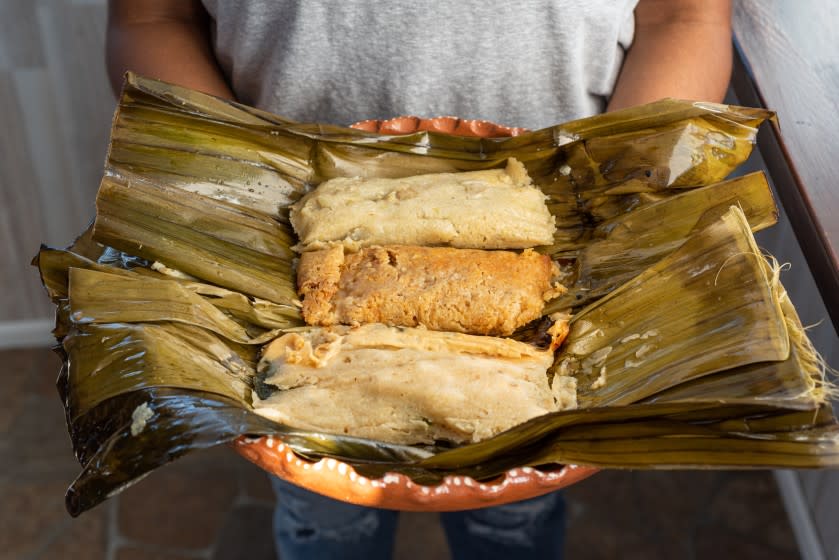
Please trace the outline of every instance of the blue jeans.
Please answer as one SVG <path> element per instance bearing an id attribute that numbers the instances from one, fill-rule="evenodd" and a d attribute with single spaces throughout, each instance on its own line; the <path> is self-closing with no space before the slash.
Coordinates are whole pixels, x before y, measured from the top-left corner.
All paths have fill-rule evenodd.
<path id="1" fill-rule="evenodd" d="M 278 555 L 282 560 L 363 558 L 368 560 L 387 559 L 391 557 L 398 512 L 352 505 L 316 494 L 275 477 L 271 478 L 278 501 L 274 516 L 274 532 Z M 442 513 L 440 517 L 448 540 L 453 560 L 526 558 L 533 560 L 562 558 L 565 529 L 565 505 L 561 493 L 554 492 L 547 495 L 511 504 L 460 512 Z"/>

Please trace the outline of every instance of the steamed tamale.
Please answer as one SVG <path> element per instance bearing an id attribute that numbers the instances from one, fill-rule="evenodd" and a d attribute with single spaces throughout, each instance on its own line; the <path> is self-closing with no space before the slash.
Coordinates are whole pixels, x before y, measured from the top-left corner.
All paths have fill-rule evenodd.
<path id="1" fill-rule="evenodd" d="M 490 249 L 520 249 L 553 243 L 554 220 L 545 203 L 546 197 L 540 189 L 533 185 L 523 164 L 511 157 L 505 169 L 420 175 L 398 179 L 335 178 L 325 182 L 291 207 L 291 222 L 300 240 L 297 248 L 302 251 L 321 249 L 332 243 L 340 243 L 353 250 L 366 246 L 391 244 Z"/>
<path id="2" fill-rule="evenodd" d="M 553 351 L 567 326 L 560 321 L 552 327 L 553 341 L 546 350 L 508 339 L 415 329 L 395 328 L 374 324 L 353 328 L 340 326 L 327 329 L 318 328 L 284 335 L 266 347 L 259 365 L 265 383 L 279 389 L 265 400 L 253 397 L 256 412 L 293 427 L 371 438 L 394 443 L 430 443 L 436 440 L 446 440 L 460 443 L 485 439 L 534 417 L 576 407 L 576 381 L 570 377 L 555 376 L 550 384 L 545 373 L 554 360 Z"/>
<path id="3" fill-rule="evenodd" d="M 391 246 L 365 248 L 355 253 L 346 254 L 344 246 L 338 245 L 329 249 L 303 253 L 298 268 L 298 289 L 303 299 L 303 317 L 309 325 L 317 325 L 382 323 L 394 326 L 425 327 L 429 329 L 477 334 L 508 335 L 527 323 L 541 317 L 545 301 L 562 293 L 562 287 L 551 285 L 557 269 L 549 257 L 529 250 L 519 253 L 508 251 L 492 251 L 439 247 Z"/>

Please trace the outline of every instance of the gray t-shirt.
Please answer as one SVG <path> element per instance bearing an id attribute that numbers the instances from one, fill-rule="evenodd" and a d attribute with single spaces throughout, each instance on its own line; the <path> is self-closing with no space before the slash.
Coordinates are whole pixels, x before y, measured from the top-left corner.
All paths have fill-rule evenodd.
<path id="1" fill-rule="evenodd" d="M 633 11 L 638 0 L 435 0 L 255 0 L 249 1 L 207 0 L 203 1 L 214 21 L 215 52 L 239 100 L 299 121 L 347 124 L 369 118 L 387 118 L 408 114 L 426 117 L 449 115 L 535 129 L 604 111 L 634 31 Z"/>

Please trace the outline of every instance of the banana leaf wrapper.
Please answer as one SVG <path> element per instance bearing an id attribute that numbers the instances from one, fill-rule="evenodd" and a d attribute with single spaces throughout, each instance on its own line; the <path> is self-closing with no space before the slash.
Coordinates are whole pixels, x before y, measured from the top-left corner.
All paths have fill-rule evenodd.
<path id="1" fill-rule="evenodd" d="M 94 226 L 67 251 L 44 248 L 35 261 L 57 309 L 56 335 L 67 358 L 58 381 L 74 449 L 84 469 L 67 494 L 68 510 L 77 515 L 180 455 L 245 435 L 276 434 L 305 458 L 337 457 L 367 474 L 400 471 L 425 484 L 456 472 L 488 480 L 512 467 L 570 461 L 612 467 L 820 467 L 838 464 L 836 421 L 824 404 L 828 391 L 817 360 L 772 268 L 755 250 L 749 229 L 771 223 L 774 205 L 762 179 L 748 178 L 706 194 L 695 188 L 717 183 L 750 153 L 756 126 L 771 114 L 758 110 L 670 100 L 610 115 L 599 116 L 508 139 L 455 138 L 426 132 L 405 136 L 381 136 L 333 126 L 298 124 L 263 112 L 130 74 L 116 117 Z M 588 408 L 539 417 L 488 440 L 466 446 L 405 446 L 291 429 L 254 414 L 250 407 L 250 389 L 259 384 L 252 371 L 259 343 L 278 330 L 300 326 L 293 285 L 287 205 L 324 178 L 351 175 L 393 176 L 497 167 L 513 155 L 525 163 L 537 184 L 548 194 L 559 226 L 556 245 L 542 250 L 576 260 L 578 286 L 603 278 L 605 287 L 574 318 L 569 349 L 558 357 L 556 367 L 577 367 Z M 619 385 L 619 392 L 596 391 L 595 367 L 620 365 L 620 351 L 603 356 L 604 336 L 624 344 L 628 359 L 650 342 L 640 337 L 653 331 L 665 333 L 661 343 L 692 337 L 684 346 L 641 352 L 650 359 L 632 368 L 608 367 L 607 387 Z M 678 222 L 659 237 L 648 231 L 651 252 L 636 265 L 607 262 L 607 254 L 632 249 L 633 236 L 615 234 L 623 227 L 641 232 L 649 221 Z M 689 296 L 703 318 L 693 331 L 666 332 L 673 315 L 652 302 Z M 761 335 L 760 343 L 730 361 L 728 336 L 747 338 L 742 329 Z M 171 277 L 147 266 L 155 260 L 193 277 Z M 756 288 L 747 294 L 729 281 L 740 273 Z M 694 267 L 709 267 L 700 281 L 686 263 L 692 250 Z M 734 201 L 746 212 L 720 219 Z M 524 329 L 518 337 L 538 339 L 538 329 Z M 660 269 L 633 284 L 649 265 Z M 655 374 L 664 366 L 675 376 Z M 731 321 L 715 320 L 729 312 Z"/>
<path id="2" fill-rule="evenodd" d="M 222 201 L 182 191 L 167 185 L 151 183 L 139 178 L 127 179 L 106 176 L 103 180 L 97 198 L 97 214 L 92 235 L 97 241 L 147 259 L 160 262 L 200 279 L 280 304 L 293 305 L 296 298 L 291 266 L 294 255 L 290 248 L 293 243 L 289 229 L 265 214 Z"/>
<path id="3" fill-rule="evenodd" d="M 572 317 L 572 328 L 557 359 L 556 369 L 564 375 L 570 373 L 578 378 L 578 402 L 581 407 L 614 406 L 628 404 L 679 384 L 709 374 L 758 362 L 787 360 L 790 346 L 786 320 L 779 301 L 778 285 L 755 243 L 744 215 L 738 207 L 732 207 L 724 216 L 694 234 L 678 249 L 626 283 Z"/>
<path id="4" fill-rule="evenodd" d="M 593 231 L 589 243 L 576 254 L 572 273 L 565 281 L 568 291 L 548 304 L 546 313 L 574 307 L 578 308 L 600 298 L 631 279 L 683 244 L 690 234 L 718 218 L 734 204 L 740 207 L 754 233 L 776 224 L 778 213 L 770 187 L 763 173 L 755 172 L 741 177 L 686 191 L 628 212 L 601 223 Z"/>

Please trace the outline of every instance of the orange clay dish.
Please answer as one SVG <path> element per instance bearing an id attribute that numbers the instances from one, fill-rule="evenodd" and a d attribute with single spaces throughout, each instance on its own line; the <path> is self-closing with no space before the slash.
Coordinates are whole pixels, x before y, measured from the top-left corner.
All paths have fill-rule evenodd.
<path id="1" fill-rule="evenodd" d="M 485 507 L 503 504 L 539 496 L 576 483 L 598 472 L 595 468 L 570 465 L 558 465 L 555 469 L 514 468 L 492 481 L 477 481 L 467 476 L 446 476 L 440 484 L 433 486 L 419 485 L 403 474 L 389 473 L 378 479 L 371 479 L 357 474 L 351 466 L 330 457 L 314 462 L 301 458 L 280 440 L 272 437 L 251 438 L 241 437 L 232 446 L 241 455 L 275 476 L 317 493 L 339 500 L 365 506 L 408 511 L 452 511 Z M 465 120 L 449 117 L 426 119 L 406 116 L 384 121 L 368 120 L 351 125 L 358 129 L 385 134 L 408 134 L 419 131 L 432 131 L 462 136 L 495 137 L 516 136 L 526 129 L 505 127 L 481 120 Z"/>

